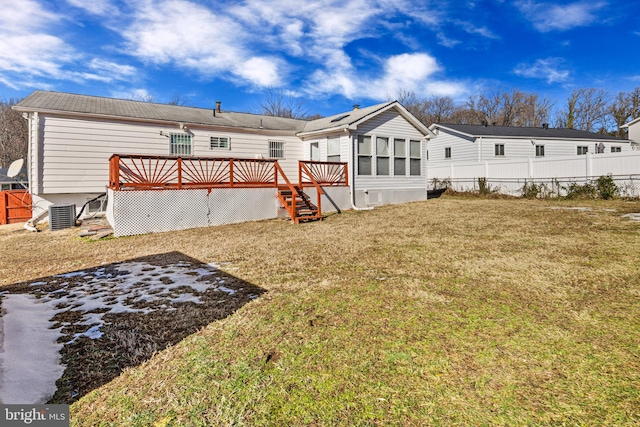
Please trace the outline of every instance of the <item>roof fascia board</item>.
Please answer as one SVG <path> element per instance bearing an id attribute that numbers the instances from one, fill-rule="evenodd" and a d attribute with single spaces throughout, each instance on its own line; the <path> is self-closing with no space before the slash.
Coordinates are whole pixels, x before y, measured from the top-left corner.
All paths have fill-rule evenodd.
<path id="1" fill-rule="evenodd" d="M 465 136 L 469 138 L 476 138 L 477 136 L 475 135 L 460 131 L 443 125 L 432 125 L 440 129 L 445 129 L 449 132 Z"/>
<path id="2" fill-rule="evenodd" d="M 628 128 L 628 127 L 637 123 L 640 122 L 640 117 L 634 119 L 627 123 L 621 126 L 623 128 Z"/>
<path id="3" fill-rule="evenodd" d="M 557 137 L 548 137 L 526 136 L 514 136 L 492 135 L 476 135 L 473 137 L 477 138 L 481 137 L 485 139 L 520 139 L 529 141 L 533 139 L 534 140 L 539 140 L 548 141 L 552 140 L 559 141 L 588 142 L 623 143 L 628 143 L 628 140 L 613 140 L 609 139 L 589 138 L 579 138 Z"/>
<path id="4" fill-rule="evenodd" d="M 341 131 L 345 131 L 357 129 L 357 127 L 351 127 L 351 125 L 345 124 L 347 125 L 342 125 L 335 127 L 322 129 L 313 131 L 296 133 L 296 135 L 300 137 L 304 137 L 320 135 L 328 133 L 332 133 Z"/>

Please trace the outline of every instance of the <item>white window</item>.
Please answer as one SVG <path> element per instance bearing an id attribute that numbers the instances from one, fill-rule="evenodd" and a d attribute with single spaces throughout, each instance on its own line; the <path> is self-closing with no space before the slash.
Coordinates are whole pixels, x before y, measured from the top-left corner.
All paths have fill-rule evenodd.
<path id="1" fill-rule="evenodd" d="M 317 142 L 312 142 L 310 145 L 310 157 L 309 157 L 311 161 L 319 161 L 320 159 L 319 143 Z"/>
<path id="2" fill-rule="evenodd" d="M 371 137 L 363 135 L 358 135 L 358 175 L 372 175 L 372 158 L 371 141 Z"/>
<path id="3" fill-rule="evenodd" d="M 285 157 L 285 145 L 284 141 L 278 141 L 270 140 L 269 143 L 269 157 L 272 158 L 284 159 Z"/>
<path id="4" fill-rule="evenodd" d="M 505 154 L 505 148 L 504 144 L 495 144 L 495 156 L 504 156 Z"/>
<path id="5" fill-rule="evenodd" d="M 449 159 L 452 158 L 452 154 L 451 147 L 445 147 L 445 159 Z"/>
<path id="6" fill-rule="evenodd" d="M 389 175 L 389 138 L 377 137 L 376 140 L 376 175 Z"/>
<path id="7" fill-rule="evenodd" d="M 545 155 L 545 149 L 544 145 L 537 145 L 535 146 L 536 152 L 536 157 L 544 157 Z"/>
<path id="8" fill-rule="evenodd" d="M 340 151 L 340 136 L 335 136 L 333 137 L 327 137 L 327 162 L 341 162 Z"/>
<path id="9" fill-rule="evenodd" d="M 421 142 L 416 140 L 410 140 L 410 175 L 417 176 L 421 176 Z"/>
<path id="10" fill-rule="evenodd" d="M 614 153 L 614 152 L 618 153 L 616 152 L 621 152 L 621 147 L 616 147 L 612 146 L 611 148 L 611 152 Z"/>
<path id="11" fill-rule="evenodd" d="M 0 186 L 0 190 L 4 191 L 5 190 L 10 190 L 12 189 L 12 185 L 10 184 L 1 184 Z"/>
<path id="12" fill-rule="evenodd" d="M 192 139 L 191 135 L 187 134 L 171 134 L 170 139 L 170 154 L 178 156 L 188 156 L 192 155 Z"/>
<path id="13" fill-rule="evenodd" d="M 211 137 L 210 140 L 210 149 L 230 149 L 230 141 L 228 137 Z"/>
<path id="14" fill-rule="evenodd" d="M 580 155 L 586 155 L 588 152 L 588 146 L 578 146 L 577 149 L 577 154 Z"/>
<path id="15" fill-rule="evenodd" d="M 403 139 L 394 139 L 394 175 L 406 175 L 406 141 Z"/>

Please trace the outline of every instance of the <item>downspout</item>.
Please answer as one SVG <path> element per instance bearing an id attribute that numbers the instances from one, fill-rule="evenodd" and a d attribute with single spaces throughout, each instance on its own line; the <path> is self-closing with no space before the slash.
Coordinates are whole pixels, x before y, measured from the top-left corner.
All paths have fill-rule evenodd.
<path id="1" fill-rule="evenodd" d="M 351 172 L 352 170 L 351 176 L 352 178 L 350 183 L 351 191 L 351 205 L 352 209 L 358 211 L 362 211 L 373 210 L 374 208 L 373 206 L 365 207 L 357 207 L 355 200 L 355 182 L 356 178 L 355 169 L 355 148 L 357 141 L 357 137 L 355 141 L 350 132 L 349 133 L 351 149 L 350 151 L 351 155 Z M 347 127 L 344 132 L 349 132 Z"/>

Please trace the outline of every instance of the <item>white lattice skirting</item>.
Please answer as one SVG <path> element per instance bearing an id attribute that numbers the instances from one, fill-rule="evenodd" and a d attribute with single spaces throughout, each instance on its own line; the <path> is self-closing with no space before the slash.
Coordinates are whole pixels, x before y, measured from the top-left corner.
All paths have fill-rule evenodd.
<path id="1" fill-rule="evenodd" d="M 276 188 L 224 188 L 211 190 L 201 189 L 121 191 L 109 190 L 109 201 L 107 209 L 107 218 L 112 225 L 116 237 L 203 227 L 274 218 L 278 216 L 279 203 Z"/>

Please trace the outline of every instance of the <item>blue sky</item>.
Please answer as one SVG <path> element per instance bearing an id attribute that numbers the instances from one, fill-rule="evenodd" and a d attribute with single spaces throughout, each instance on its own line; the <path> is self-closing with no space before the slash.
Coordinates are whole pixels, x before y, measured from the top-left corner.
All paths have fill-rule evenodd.
<path id="1" fill-rule="evenodd" d="M 395 98 L 399 90 L 414 91 L 418 96 L 447 95 L 460 102 L 481 91 L 518 89 L 549 98 L 561 106 L 574 88 L 599 87 L 614 93 L 640 87 L 640 0 L 625 1 L 451 0 L 436 1 L 404 0 L 339 0 L 335 1 L 255 0 L 233 1 L 205 0 L 0 0 L 0 99 L 21 98 L 38 89 L 122 98 L 151 97 L 158 102 L 167 102 L 176 94 L 187 98 L 192 106 L 213 107 L 218 99 L 226 111 L 256 111 L 266 89 L 275 88 L 306 100 L 307 112 L 329 115 L 352 109 L 353 103 L 365 106 Z"/>

